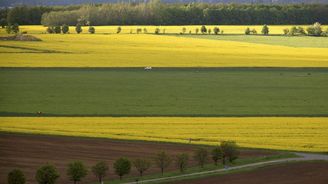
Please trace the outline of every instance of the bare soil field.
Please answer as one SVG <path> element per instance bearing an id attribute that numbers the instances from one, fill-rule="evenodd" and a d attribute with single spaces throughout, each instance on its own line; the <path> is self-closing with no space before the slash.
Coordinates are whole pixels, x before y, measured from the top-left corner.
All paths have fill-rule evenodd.
<path id="1" fill-rule="evenodd" d="M 103 160 L 110 164 L 110 172 L 106 179 L 115 179 L 119 178 L 114 173 L 112 167 L 114 160 L 120 157 L 137 158 L 139 157 L 151 159 L 157 152 L 164 150 L 170 154 L 174 155 L 182 152 L 191 154 L 198 147 L 194 145 L 173 144 L 165 143 L 130 141 L 124 141 L 105 139 L 71 137 L 57 136 L 28 135 L 22 134 L 12 134 L 0 133 L 0 183 L 6 183 L 7 173 L 14 168 L 22 169 L 27 178 L 28 184 L 36 183 L 34 178 L 37 168 L 46 163 L 54 164 L 58 169 L 61 176 L 58 183 L 69 183 L 66 173 L 66 169 L 69 162 L 76 160 L 82 160 L 87 166 L 89 168 L 97 162 Z M 241 150 L 241 158 L 264 156 L 276 154 L 276 152 L 261 150 Z M 96 181 L 95 176 L 90 172 L 87 177 L 80 184 L 84 184 Z M 145 174 L 160 172 L 158 168 L 153 167 Z M 137 175 L 137 174 L 133 167 L 131 175 Z M 175 170 L 173 166 L 168 170 Z M 192 161 L 191 165 L 195 165 L 194 161 Z"/>
<path id="2" fill-rule="evenodd" d="M 200 179 L 181 181 L 175 184 L 212 184 L 216 183 L 225 184 L 279 184 L 328 184 L 328 178 L 327 176 L 328 172 L 328 162 L 300 162 L 296 163 L 285 164 L 270 166 L 263 167 L 255 170 L 238 173 L 230 174 L 226 175 L 212 176 Z"/>

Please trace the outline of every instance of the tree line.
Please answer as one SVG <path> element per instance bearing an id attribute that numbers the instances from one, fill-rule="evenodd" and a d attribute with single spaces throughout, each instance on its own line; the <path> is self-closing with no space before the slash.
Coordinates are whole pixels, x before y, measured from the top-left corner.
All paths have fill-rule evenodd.
<path id="1" fill-rule="evenodd" d="M 79 22 L 85 21 L 94 26 L 99 25 L 200 25 L 246 25 L 259 25 L 268 24 L 272 25 L 285 24 L 309 24 L 315 22 L 320 22 L 324 24 L 328 24 L 328 5 L 317 4 L 300 4 L 278 5 L 248 4 L 226 4 L 204 3 L 162 3 L 158 0 L 152 0 L 146 3 L 141 2 L 135 3 L 94 4 L 73 6 L 51 7 L 34 6 L 34 7 L 21 6 L 10 9 L 4 9 L 0 15 L 6 14 L 6 17 L 0 17 L 2 21 L 12 24 L 17 23 L 21 25 L 36 24 L 42 24 L 46 26 L 75 25 Z"/>
<path id="2" fill-rule="evenodd" d="M 186 153 L 181 153 L 174 156 L 171 156 L 164 151 L 161 151 L 155 155 L 153 163 L 148 159 L 142 158 L 138 158 L 131 161 L 130 159 L 123 157 L 119 158 L 114 162 L 113 167 L 115 174 L 119 176 L 120 180 L 122 180 L 123 176 L 129 174 L 133 166 L 135 168 L 141 177 L 153 164 L 161 170 L 162 175 L 171 164 L 174 163 L 177 169 L 182 173 L 187 169 L 189 162 L 189 155 Z M 213 148 L 210 153 L 207 148 L 199 148 L 194 151 L 193 158 L 202 169 L 208 161 L 210 157 L 216 166 L 218 165 L 220 160 L 225 167 L 227 166 L 227 162 L 233 163 L 233 161 L 237 159 L 239 155 L 238 145 L 232 141 L 222 141 L 217 147 Z M 35 180 L 40 184 L 55 184 L 60 175 L 55 166 L 50 164 L 45 164 L 36 171 Z M 67 169 L 67 175 L 71 182 L 75 184 L 81 181 L 88 174 L 88 170 L 84 163 L 80 161 L 75 161 L 68 164 Z M 92 166 L 91 171 L 95 176 L 97 180 L 100 184 L 104 183 L 104 178 L 108 172 L 109 168 L 108 164 L 104 161 L 101 161 Z M 8 184 L 25 184 L 26 180 L 23 172 L 17 168 L 8 173 Z"/>

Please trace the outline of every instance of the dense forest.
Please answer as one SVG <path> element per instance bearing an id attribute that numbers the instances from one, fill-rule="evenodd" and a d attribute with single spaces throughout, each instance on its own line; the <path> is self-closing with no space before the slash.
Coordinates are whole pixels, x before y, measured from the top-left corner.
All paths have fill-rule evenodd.
<path id="1" fill-rule="evenodd" d="M 278 5 L 240 4 L 224 4 L 202 3 L 162 3 L 156 0 L 145 3 L 118 3 L 90 5 L 82 5 L 53 7 L 33 6 L 35 7 L 21 6 L 9 9 L 2 9 L 0 12 L 3 21 L 8 21 L 9 24 L 17 23 L 21 25 L 36 24 L 42 24 L 46 26 L 51 26 L 67 24 L 68 25 L 84 24 L 97 25 L 193 25 L 197 24 L 220 25 L 242 25 L 268 24 L 272 25 L 283 24 L 311 24 L 314 22 L 320 22 L 323 24 L 328 24 L 328 5 L 302 4 Z"/>
<path id="2" fill-rule="evenodd" d="M 128 2 L 146 2 L 149 0 L 1 0 L 0 3 L 0 7 L 5 7 L 21 5 L 40 5 L 44 6 L 63 5 L 74 5 L 78 4 L 95 3 L 99 4 L 102 3 L 107 3 Z M 301 3 L 328 3 L 328 0 L 197 0 L 199 1 L 191 0 L 163 0 L 163 2 L 178 3 L 202 2 L 215 3 L 257 3 L 276 4 L 280 4 Z"/>

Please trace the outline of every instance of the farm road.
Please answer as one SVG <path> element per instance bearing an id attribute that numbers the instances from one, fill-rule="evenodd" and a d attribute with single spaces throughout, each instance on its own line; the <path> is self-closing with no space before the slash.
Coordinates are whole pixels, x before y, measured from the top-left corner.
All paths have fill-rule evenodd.
<path id="1" fill-rule="evenodd" d="M 247 164 L 239 166 L 235 166 L 224 169 L 220 169 L 208 171 L 199 172 L 195 173 L 185 174 L 177 176 L 166 177 L 162 178 L 145 180 L 141 181 L 138 181 L 138 184 L 146 183 L 159 182 L 163 182 L 177 179 L 190 177 L 195 176 L 199 176 L 209 174 L 218 173 L 246 168 L 250 168 L 260 166 L 264 166 L 277 163 L 284 163 L 298 161 L 312 161 L 321 160 L 328 161 L 328 155 L 317 154 L 305 153 L 295 153 L 295 154 L 300 157 L 294 158 L 279 159 L 277 160 L 267 161 L 249 164 Z M 136 182 L 127 182 L 129 183 L 124 183 L 127 184 L 136 184 Z"/>

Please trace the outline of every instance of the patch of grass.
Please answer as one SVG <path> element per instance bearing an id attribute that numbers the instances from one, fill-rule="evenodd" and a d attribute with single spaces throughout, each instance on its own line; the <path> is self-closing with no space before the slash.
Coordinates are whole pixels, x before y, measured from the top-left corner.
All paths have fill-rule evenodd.
<path id="1" fill-rule="evenodd" d="M 273 36 L 251 35 L 190 35 L 187 34 L 183 35 L 177 35 L 175 36 L 182 37 L 193 38 L 206 39 L 222 41 L 227 41 L 246 42 L 252 45 L 252 43 L 260 44 L 275 45 L 293 47 L 317 48 L 328 48 L 328 37 L 320 37 L 298 36 Z"/>
<path id="2" fill-rule="evenodd" d="M 1 68 L 0 73 L 0 94 L 1 100 L 0 116 L 37 116 L 36 112 L 41 111 L 43 116 L 193 116 L 209 117 L 226 116 L 327 116 L 328 108 L 328 87 L 325 83 L 328 79 L 328 69 L 228 69 L 168 69 L 154 69 L 150 71 L 145 71 L 141 68 L 131 69 L 16 69 Z"/>

